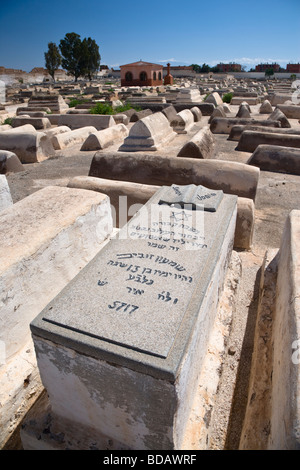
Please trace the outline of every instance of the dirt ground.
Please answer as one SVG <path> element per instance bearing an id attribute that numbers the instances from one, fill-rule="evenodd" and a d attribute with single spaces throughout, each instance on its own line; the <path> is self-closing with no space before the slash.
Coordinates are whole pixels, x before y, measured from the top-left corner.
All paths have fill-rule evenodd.
<path id="1" fill-rule="evenodd" d="M 241 260 L 242 270 L 239 282 L 239 289 L 235 299 L 236 305 L 227 346 L 229 352 L 224 359 L 222 375 L 219 387 L 219 400 L 215 408 L 212 423 L 211 447 L 219 449 L 238 449 L 248 395 L 249 380 L 254 339 L 261 268 L 266 252 L 276 253 L 279 248 L 284 225 L 289 212 L 293 209 L 300 209 L 300 176 L 296 175 L 261 171 L 257 191 L 255 203 L 255 226 L 252 250 L 237 253 Z M 63 151 L 57 151 L 55 156 L 41 163 L 27 164 L 23 173 L 9 174 L 7 177 L 14 203 L 45 186 L 50 185 L 66 186 L 70 178 L 82 175 L 88 176 L 91 161 L 95 152 L 80 152 L 80 144 Z M 215 135 L 215 148 L 213 158 L 218 159 L 246 163 L 251 154 L 244 152 L 236 151 L 237 142 L 229 141 L 227 135 Z M 197 130 L 207 124 L 209 117 L 203 117 L 200 123 L 196 124 Z M 258 114 L 258 106 L 252 109 L 252 117 L 263 118 Z M 164 151 L 169 154 L 176 151 L 176 146 L 171 146 Z M 239 107 L 232 106 L 231 118 L 235 116 Z M 291 120 L 292 126 L 300 130 L 300 125 L 297 121 Z M 182 136 L 176 145 L 183 141 L 187 137 Z M 118 147 L 109 149 L 115 151 Z"/>

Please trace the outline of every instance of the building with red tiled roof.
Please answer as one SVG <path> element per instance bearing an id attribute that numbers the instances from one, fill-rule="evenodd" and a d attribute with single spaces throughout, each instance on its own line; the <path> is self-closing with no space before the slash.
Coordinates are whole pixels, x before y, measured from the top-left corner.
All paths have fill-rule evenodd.
<path id="1" fill-rule="evenodd" d="M 147 62 L 140 60 L 140 61 L 120 66 L 121 74 L 121 86 L 159 86 L 163 84 L 163 65 Z"/>

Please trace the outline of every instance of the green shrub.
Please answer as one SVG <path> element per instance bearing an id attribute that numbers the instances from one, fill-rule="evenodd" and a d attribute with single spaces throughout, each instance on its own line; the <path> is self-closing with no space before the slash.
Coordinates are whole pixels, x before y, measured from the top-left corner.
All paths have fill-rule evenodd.
<path id="1" fill-rule="evenodd" d="M 75 107 L 80 104 L 82 104 L 88 102 L 89 100 L 81 98 L 71 98 L 69 102 L 69 106 L 70 108 Z"/>
<path id="2" fill-rule="evenodd" d="M 3 121 L 2 125 L 12 125 L 12 118 L 9 117 L 7 118 Z"/>
<path id="3" fill-rule="evenodd" d="M 115 114 L 113 109 L 111 105 L 108 104 L 103 102 L 100 102 L 90 109 L 90 114 L 95 114 L 110 115 Z"/>
<path id="4" fill-rule="evenodd" d="M 134 109 L 137 111 L 141 111 L 139 110 L 143 109 L 137 106 L 133 106 L 129 104 L 121 105 L 114 108 L 109 104 L 104 102 L 100 102 L 90 109 L 90 113 L 93 114 L 99 114 L 110 115 L 119 114 L 130 109 Z"/>
<path id="5" fill-rule="evenodd" d="M 229 105 L 231 101 L 233 96 L 233 93 L 228 93 L 224 94 L 224 95 L 222 99 L 224 103 L 229 103 Z"/>
<path id="6" fill-rule="evenodd" d="M 128 110 L 133 109 L 136 111 L 141 111 L 142 109 L 142 108 L 136 105 L 137 106 L 133 106 L 129 103 L 128 103 L 124 105 L 121 105 L 115 108 L 115 114 L 119 114 L 123 112 Z"/>

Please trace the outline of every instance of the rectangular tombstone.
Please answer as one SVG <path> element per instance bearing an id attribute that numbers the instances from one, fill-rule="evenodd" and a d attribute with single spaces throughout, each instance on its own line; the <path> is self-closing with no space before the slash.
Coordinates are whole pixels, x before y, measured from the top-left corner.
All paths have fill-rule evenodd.
<path id="1" fill-rule="evenodd" d="M 233 94 L 234 98 L 235 96 L 242 97 L 251 97 L 258 98 L 258 96 L 257 92 L 251 92 L 238 90 L 238 91 Z"/>
<path id="2" fill-rule="evenodd" d="M 212 133 L 221 134 L 230 134 L 231 130 L 233 126 L 242 125 L 257 125 L 267 127 L 278 127 L 276 128 L 282 127 L 281 123 L 277 120 L 270 119 L 264 120 L 260 120 L 249 118 L 234 118 L 214 117 L 210 124 L 210 129 Z"/>
<path id="3" fill-rule="evenodd" d="M 58 114 L 54 113 L 52 114 L 48 114 L 47 117 L 49 120 L 52 126 L 56 126 L 60 125 L 60 126 L 63 124 L 58 124 L 61 114 Z"/>
<path id="4" fill-rule="evenodd" d="M 143 104 L 139 103 L 139 106 L 143 109 L 147 108 L 152 110 L 153 113 L 158 112 L 163 112 L 168 107 L 172 104 L 174 106 L 176 113 L 177 113 L 185 109 L 191 109 L 197 107 L 201 112 L 203 116 L 210 116 L 215 108 L 215 105 L 212 103 L 203 102 L 199 103 L 189 103 L 179 104 L 175 102 L 175 99 L 170 101 L 167 97 L 167 103 L 147 103 Z M 123 113 L 127 114 L 127 111 Z"/>
<path id="5" fill-rule="evenodd" d="M 225 275 L 233 244 L 236 219 L 237 196 L 194 185 L 162 187 L 119 233 L 60 294 L 55 298 L 33 322 L 31 326 L 41 377 L 49 395 L 53 419 L 70 440 L 78 437 L 78 432 L 91 432 L 97 442 L 105 435 L 112 445 L 137 449 L 180 449 L 206 351 L 209 335 L 214 322 Z M 69 429 L 77 430 L 71 436 Z"/>
<path id="6" fill-rule="evenodd" d="M 230 103 L 232 105 L 239 105 L 243 102 L 245 101 L 250 105 L 255 105 L 259 103 L 259 98 L 255 97 L 248 97 L 240 96 L 237 96 L 233 97 Z"/>
<path id="7" fill-rule="evenodd" d="M 300 119 L 300 106 L 290 105 L 279 104 L 277 107 L 278 109 L 284 113 L 287 118 L 292 119 Z"/>
<path id="8" fill-rule="evenodd" d="M 37 112 L 39 111 L 49 113 L 51 112 L 50 108 L 46 107 L 40 107 L 42 108 L 34 107 L 25 106 L 21 107 L 18 107 L 16 111 L 16 113 L 17 117 L 20 113 L 27 112 Z"/>
<path id="9" fill-rule="evenodd" d="M 31 97 L 28 103 L 28 107 L 43 108 L 45 107 L 50 108 L 51 111 L 60 113 L 65 111 L 65 110 L 69 108 L 62 96 L 54 94 L 52 95 L 43 95 L 31 96 Z"/>
<path id="10" fill-rule="evenodd" d="M 287 101 L 291 100 L 292 96 L 292 93 L 288 94 L 289 93 L 273 93 L 275 94 L 270 96 L 270 101 L 272 105 L 272 106 L 276 106 L 279 104 L 283 104 Z"/>
<path id="11" fill-rule="evenodd" d="M 37 132 L 36 130 L 28 131 L 18 130 L 18 127 L 10 130 L 0 133 L 0 148 L 3 150 L 7 150 L 16 154 L 22 163 L 31 163 L 40 162 L 55 154 L 55 150 L 49 137 L 42 132 Z"/>
<path id="12" fill-rule="evenodd" d="M 22 117 L 23 116 L 36 117 L 40 118 L 45 117 L 47 118 L 47 113 L 43 111 L 39 111 L 31 112 L 22 111 L 18 113 L 18 116 Z"/>
<path id="13" fill-rule="evenodd" d="M 269 134 L 277 133 L 284 134 L 300 135 L 300 130 L 296 130 L 295 128 L 274 128 L 270 127 L 266 128 L 262 126 L 252 125 L 236 125 L 238 126 L 233 126 L 229 135 L 228 140 L 236 141 L 240 141 L 239 140 L 243 132 L 247 130 L 251 130 L 257 132 L 266 132 Z"/>
<path id="14" fill-rule="evenodd" d="M 296 148 L 300 149 L 300 136 L 292 134 L 272 133 L 262 132 L 247 130 L 243 132 L 237 146 L 237 150 L 249 152 L 254 152 L 258 146 L 263 144 L 267 145 L 289 147 Z"/>
<path id="15" fill-rule="evenodd" d="M 176 104 L 195 103 L 199 103 L 203 101 L 204 96 L 201 97 L 200 93 L 198 89 L 181 89 L 178 94 L 176 100 Z"/>
<path id="16" fill-rule="evenodd" d="M 35 129 L 40 130 L 51 128 L 51 124 L 48 118 L 46 117 L 28 117 L 20 115 L 19 116 L 12 119 L 12 126 L 13 128 L 25 125 L 26 124 L 32 124 Z"/>
<path id="17" fill-rule="evenodd" d="M 211 116 L 215 107 L 216 106 L 212 103 L 206 102 L 199 103 L 195 103 L 183 104 L 174 103 L 173 105 L 177 112 L 181 111 L 184 109 L 190 109 L 196 106 L 199 108 L 203 116 Z"/>
<path id="18" fill-rule="evenodd" d="M 47 186 L 1 211 L 0 220 L 1 249 L 0 254 L 0 290 L 3 301 L 0 310 L 0 342 L 5 342 L 7 360 L 13 358 L 23 346 L 30 336 L 29 323 L 79 271 L 83 265 L 87 264 L 99 250 L 102 243 L 112 231 L 111 210 L 108 197 L 103 194 L 91 191 L 51 186 Z M 1 179 L 7 179 L 1 175 Z"/>
<path id="19" fill-rule="evenodd" d="M 247 164 L 256 166 L 265 171 L 269 171 L 287 173 L 293 174 L 300 175 L 300 149 L 296 148 L 273 145 L 266 145 L 262 144 L 258 145 L 256 149 L 248 160 Z"/>
<path id="20" fill-rule="evenodd" d="M 107 196 L 91 191 L 51 186 L 47 186 L 20 200 L 0 213 L 0 233 L 1 239 L 0 262 L 0 367 L 0 449 L 11 436 L 19 420 L 42 389 L 36 365 L 31 338 L 29 324 L 36 316 L 100 250 L 113 229 L 110 204 Z M 12 419 L 13 410 L 18 410 L 18 420 Z M 27 389 L 27 376 L 30 383 Z"/>
<path id="21" fill-rule="evenodd" d="M 61 114 L 58 119 L 58 125 L 60 126 L 64 125 L 69 127 L 73 130 L 78 129 L 83 127 L 92 126 L 96 128 L 96 130 L 100 130 L 105 129 L 112 126 L 116 124 L 113 118 L 113 116 L 109 115 L 84 114 Z"/>
<path id="22" fill-rule="evenodd" d="M 259 175 L 259 170 L 246 164 L 235 162 L 228 162 L 223 160 L 168 157 L 143 153 L 137 155 L 133 152 L 119 152 L 96 152 L 92 160 L 89 172 L 89 176 L 116 180 L 121 181 L 128 181 L 150 185 L 169 185 L 175 183 L 181 185 L 193 184 L 198 185 L 204 185 L 213 189 L 221 189 L 226 193 L 248 198 L 255 199 L 257 190 Z"/>
<path id="23" fill-rule="evenodd" d="M 272 390 L 270 421 L 270 434 L 268 438 L 267 450 L 299 450 L 300 446 L 300 350 L 300 255 L 300 210 L 292 210 L 287 217 L 281 241 L 278 260 L 278 273 L 276 289 L 276 309 L 273 318 L 273 338 L 274 349 L 273 353 Z"/>

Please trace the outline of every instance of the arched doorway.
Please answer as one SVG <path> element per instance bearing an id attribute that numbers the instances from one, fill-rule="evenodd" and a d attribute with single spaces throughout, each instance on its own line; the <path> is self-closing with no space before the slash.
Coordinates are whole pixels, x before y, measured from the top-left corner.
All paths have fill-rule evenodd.
<path id="1" fill-rule="evenodd" d="M 133 78 L 133 76 L 131 72 L 126 72 L 125 77 L 126 82 L 132 82 Z"/>
<path id="2" fill-rule="evenodd" d="M 140 81 L 142 82 L 146 82 L 147 80 L 147 76 L 146 72 L 142 71 L 140 74 Z"/>

